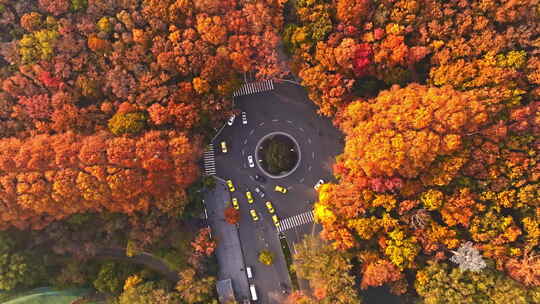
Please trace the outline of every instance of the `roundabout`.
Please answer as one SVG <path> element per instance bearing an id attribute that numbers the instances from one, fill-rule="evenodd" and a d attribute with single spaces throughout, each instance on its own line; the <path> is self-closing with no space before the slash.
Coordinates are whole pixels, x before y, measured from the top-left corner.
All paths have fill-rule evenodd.
<path id="1" fill-rule="evenodd" d="M 267 176 L 274 179 L 283 178 L 292 174 L 299 167 L 301 160 L 301 153 L 300 146 L 295 138 L 291 135 L 284 132 L 276 131 L 263 136 L 257 143 L 255 149 L 255 156 L 257 167 Z"/>
<path id="2" fill-rule="evenodd" d="M 214 146 L 218 147 L 221 142 L 226 142 L 229 152 L 217 154 L 215 158 L 216 175 L 221 181 L 231 180 L 236 188 L 236 192 L 229 192 L 224 186 L 222 191 L 226 191 L 227 199 L 215 203 L 226 206 L 234 198 L 238 200 L 240 215 L 238 232 L 245 264 L 252 267 L 256 274 L 254 280 L 261 297 L 260 302 L 267 304 L 282 303 L 280 282 L 291 287 L 289 275 L 281 247 L 280 237 L 284 238 L 294 252 L 294 244 L 300 241 L 304 235 L 316 233 L 321 227 L 313 222 L 312 205 L 318 198 L 314 186 L 319 180 L 332 181 L 332 168 L 336 156 L 343 151 L 343 136 L 332 124 L 330 120 L 317 114 L 317 108 L 308 98 L 305 90 L 301 87 L 286 83 L 276 83 L 274 91 L 236 97 L 235 102 L 238 109 L 246 113 L 247 123 L 238 120 L 231 126 L 226 125 L 213 141 Z M 259 263 L 257 253 L 264 248 L 276 254 L 276 261 L 270 270 Z M 285 220 L 279 230 L 274 224 L 266 206 L 267 201 L 271 203 L 279 220 Z M 250 214 L 251 209 L 256 212 L 261 219 L 254 221 Z M 247 192 L 254 193 L 251 204 L 246 198 Z"/>

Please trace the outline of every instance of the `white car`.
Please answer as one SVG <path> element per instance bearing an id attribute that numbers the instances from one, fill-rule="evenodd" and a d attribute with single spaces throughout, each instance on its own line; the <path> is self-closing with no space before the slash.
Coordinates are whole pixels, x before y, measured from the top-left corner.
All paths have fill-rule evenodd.
<path id="1" fill-rule="evenodd" d="M 253 156 L 252 155 L 248 155 L 247 159 L 248 161 L 249 167 L 251 168 L 255 167 L 254 166 Z"/>
<path id="2" fill-rule="evenodd" d="M 325 183 L 326 182 L 322 179 L 321 179 L 314 185 L 314 189 L 317 190 L 318 190 L 318 189 L 321 185 Z"/>
<path id="3" fill-rule="evenodd" d="M 233 115 L 228 119 L 227 124 L 230 126 L 232 126 L 234 122 L 235 118 L 235 115 Z"/>
<path id="4" fill-rule="evenodd" d="M 247 114 L 246 112 L 242 112 L 241 114 L 242 118 L 242 124 L 247 125 Z"/>

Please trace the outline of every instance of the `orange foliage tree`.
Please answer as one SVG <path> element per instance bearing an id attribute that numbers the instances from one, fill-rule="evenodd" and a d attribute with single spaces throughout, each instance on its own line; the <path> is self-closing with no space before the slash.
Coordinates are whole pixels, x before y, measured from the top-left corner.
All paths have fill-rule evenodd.
<path id="1" fill-rule="evenodd" d="M 234 225 L 238 223 L 240 219 L 240 212 L 232 207 L 231 208 L 230 206 L 226 208 L 224 212 L 225 220 L 228 223 L 232 225 Z"/>
<path id="2" fill-rule="evenodd" d="M 2 172 L 3 216 L 2 229 L 14 225 L 20 227 L 39 227 L 53 219 L 61 219 L 71 214 L 105 209 L 116 212 L 131 213 L 138 210 L 145 210 L 152 204 L 166 211 L 173 210 L 182 210 L 186 203 L 185 188 L 197 178 L 197 168 L 195 162 L 199 155 L 198 148 L 192 146 L 189 139 L 183 134 L 153 131 L 138 139 L 121 138 L 113 138 L 104 133 L 88 137 L 67 133 L 55 135 L 40 135 L 27 140 L 3 139 L 0 145 L 1 154 L 0 165 Z M 23 212 L 29 215 L 22 217 L 16 216 Z M 28 217 L 33 219 L 23 223 Z"/>

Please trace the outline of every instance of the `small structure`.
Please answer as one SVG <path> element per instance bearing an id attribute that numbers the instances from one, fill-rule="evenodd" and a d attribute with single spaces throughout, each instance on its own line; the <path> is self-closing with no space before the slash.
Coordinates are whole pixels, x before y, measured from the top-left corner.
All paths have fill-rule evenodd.
<path id="1" fill-rule="evenodd" d="M 218 295 L 219 302 L 222 304 L 230 303 L 236 301 L 234 294 L 233 288 L 231 279 L 224 279 L 226 280 L 221 280 L 217 282 L 216 286 Z"/>

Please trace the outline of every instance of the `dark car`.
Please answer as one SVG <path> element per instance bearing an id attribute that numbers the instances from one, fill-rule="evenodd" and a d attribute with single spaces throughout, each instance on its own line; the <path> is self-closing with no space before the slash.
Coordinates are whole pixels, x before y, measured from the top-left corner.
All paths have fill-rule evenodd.
<path id="1" fill-rule="evenodd" d="M 257 175 L 253 175 L 255 176 L 253 177 L 255 181 L 261 182 L 265 182 L 267 180 L 264 177 L 258 174 L 255 174 Z"/>

